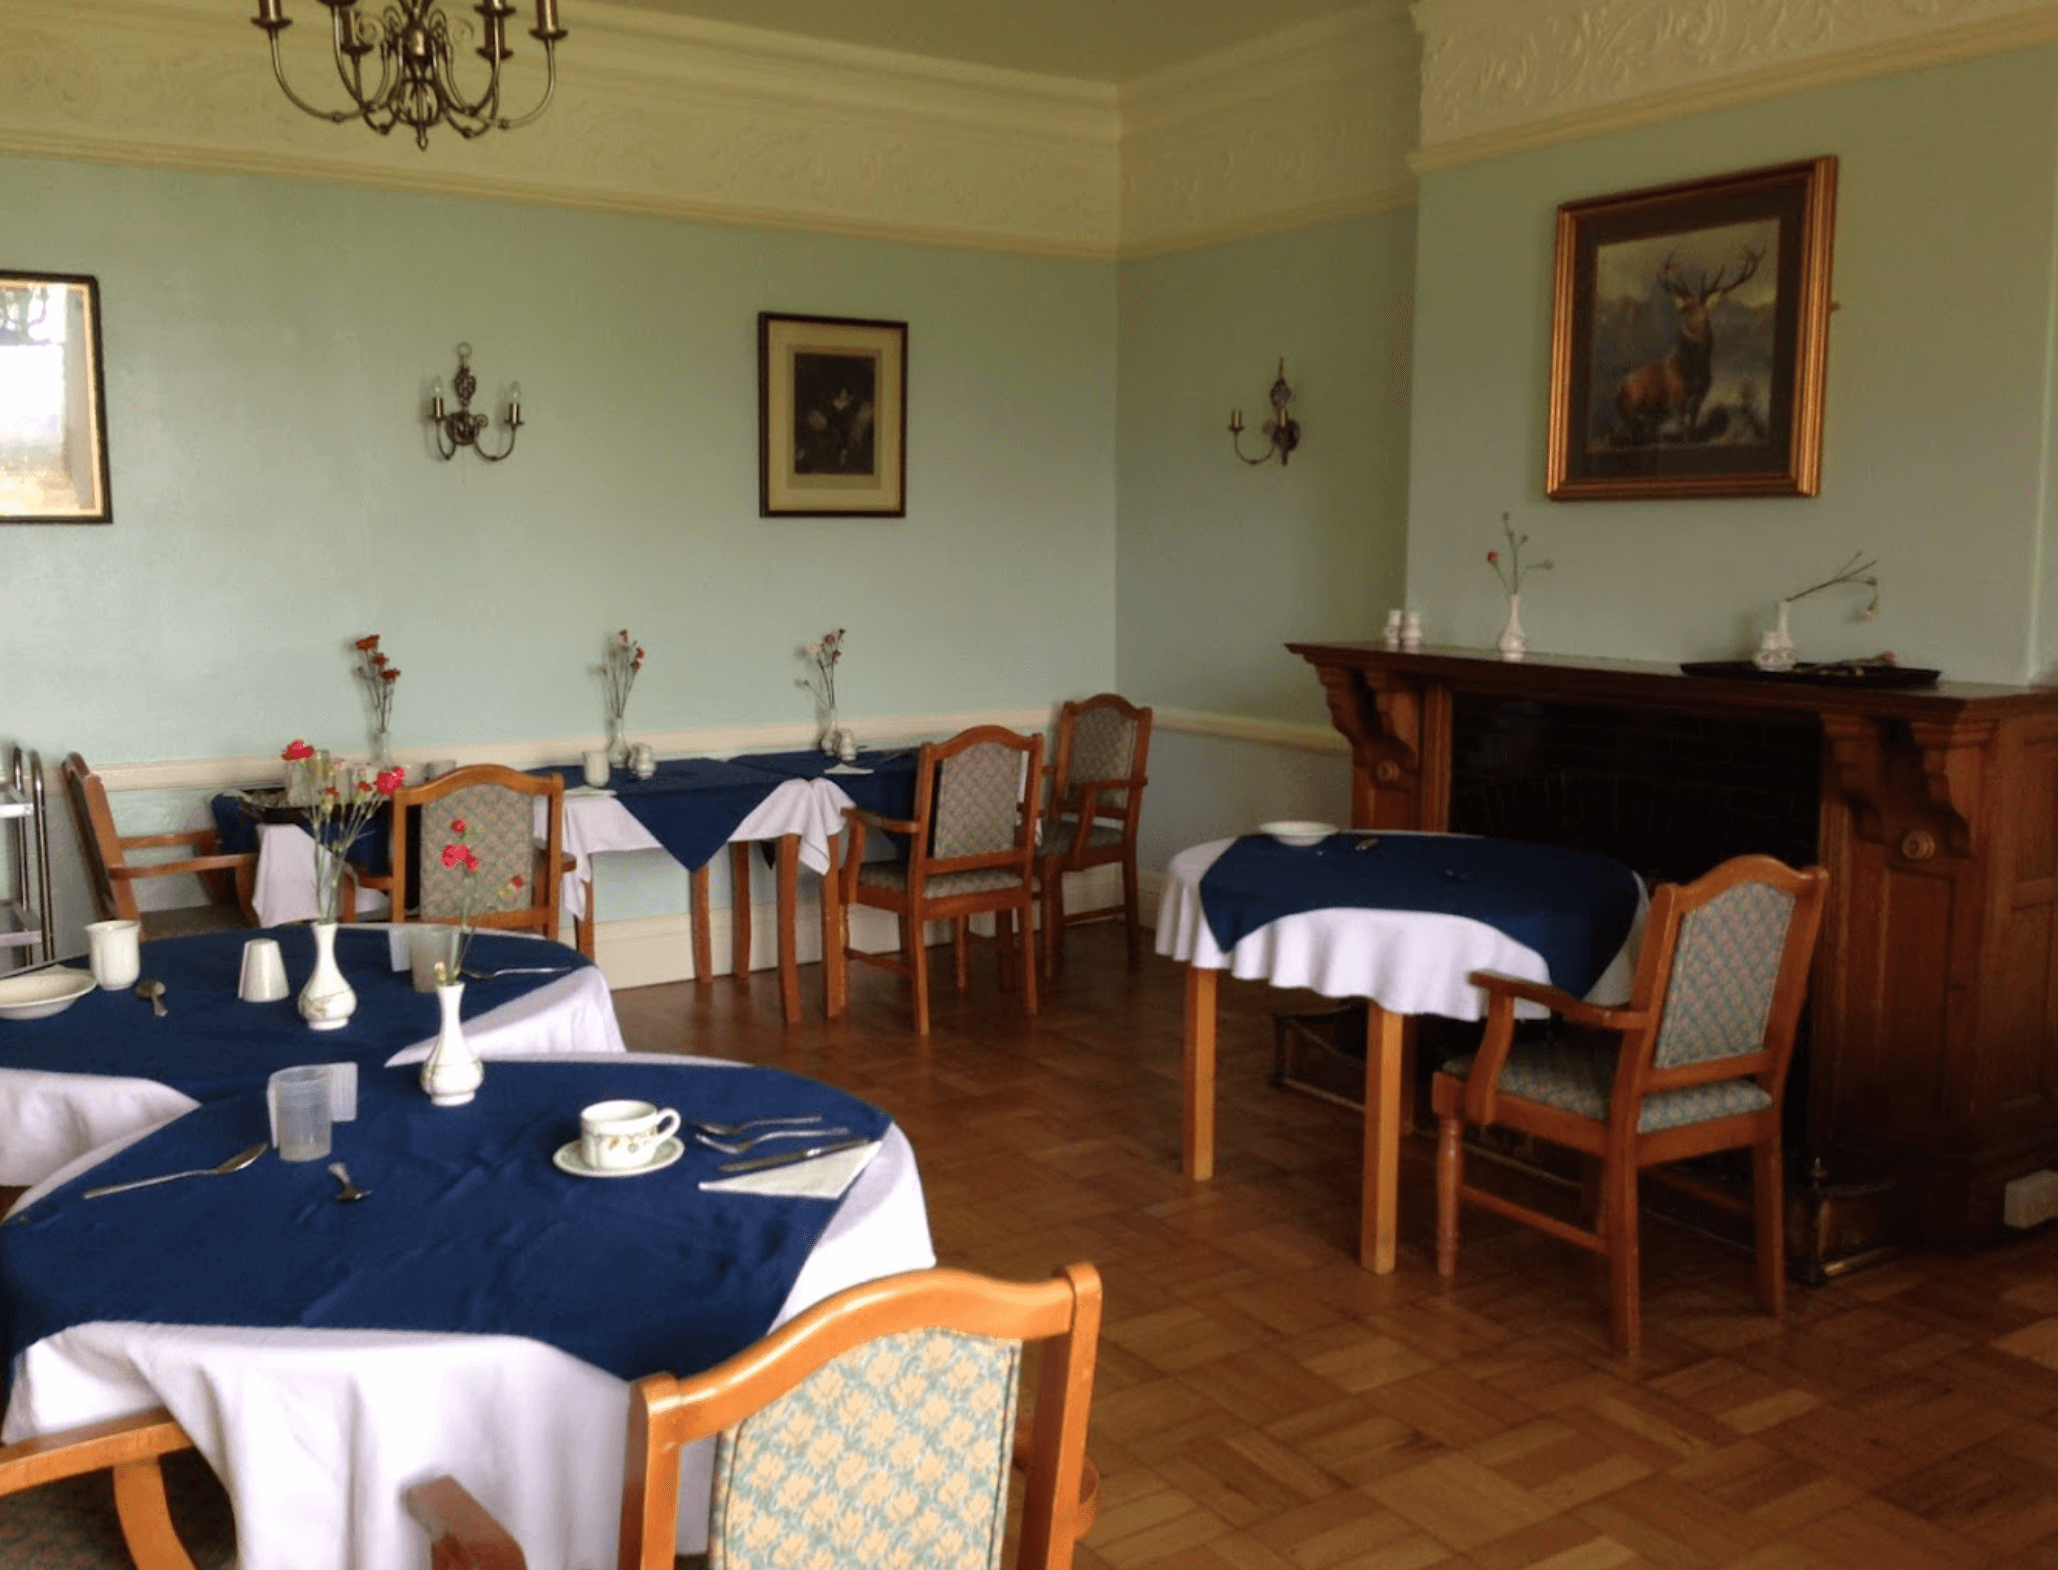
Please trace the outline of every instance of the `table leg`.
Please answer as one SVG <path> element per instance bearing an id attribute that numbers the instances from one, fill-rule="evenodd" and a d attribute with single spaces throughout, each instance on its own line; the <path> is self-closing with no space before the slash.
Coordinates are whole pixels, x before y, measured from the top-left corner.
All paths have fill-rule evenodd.
<path id="1" fill-rule="evenodd" d="M 709 874 L 706 864 L 690 872 L 689 885 L 692 953 L 695 982 L 701 985 L 711 985 L 711 942 L 708 907 L 709 897 Z"/>
<path id="2" fill-rule="evenodd" d="M 823 875 L 820 902 L 821 911 L 825 1014 L 830 1018 L 839 1017 L 846 1009 L 848 998 L 847 961 L 842 948 L 843 915 L 842 911 L 840 865 L 843 843 L 841 836 L 831 836 L 828 846 L 829 864 Z"/>
<path id="3" fill-rule="evenodd" d="M 750 858 L 753 846 L 749 841 L 735 841 L 730 844 L 732 872 L 732 973 L 740 981 L 747 982 L 752 963 L 752 911 Z"/>
<path id="4" fill-rule="evenodd" d="M 1360 1266 L 1379 1275 L 1393 1272 L 1395 1259 L 1402 1072 L 1405 1017 L 1368 1000 L 1361 1212 Z"/>
<path id="5" fill-rule="evenodd" d="M 584 886 L 583 912 L 574 919 L 574 929 L 577 949 L 588 960 L 595 959 L 595 948 L 597 916 L 595 908 L 593 883 L 588 879 Z"/>
<path id="6" fill-rule="evenodd" d="M 1209 1180 L 1214 1173 L 1215 1094 L 1218 970 L 1189 965 L 1186 986 L 1184 1046 L 1184 1174 L 1192 1180 Z"/>
<path id="7" fill-rule="evenodd" d="M 777 892 L 778 958 L 783 1017 L 788 1026 L 797 1023 L 801 1016 L 797 945 L 797 888 L 800 838 L 796 833 L 780 837 L 777 855 Z"/>

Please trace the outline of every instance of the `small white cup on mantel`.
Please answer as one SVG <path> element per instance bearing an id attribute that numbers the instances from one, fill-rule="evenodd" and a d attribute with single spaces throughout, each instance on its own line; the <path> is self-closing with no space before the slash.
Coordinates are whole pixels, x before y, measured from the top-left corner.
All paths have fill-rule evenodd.
<path id="1" fill-rule="evenodd" d="M 676 1109 L 661 1109 L 645 1100 L 609 1100 L 587 1106 L 580 1114 L 580 1148 L 582 1163 L 590 1170 L 630 1170 L 650 1164 L 665 1141 L 677 1133 L 681 1119 Z"/>

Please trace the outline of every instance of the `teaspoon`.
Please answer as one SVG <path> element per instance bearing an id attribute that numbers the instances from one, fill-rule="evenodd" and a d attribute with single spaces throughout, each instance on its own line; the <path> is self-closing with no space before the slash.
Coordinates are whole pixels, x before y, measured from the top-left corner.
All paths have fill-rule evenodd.
<path id="1" fill-rule="evenodd" d="M 162 1018 L 167 1016 L 168 1011 L 162 999 L 167 987 L 161 980 L 145 979 L 138 982 L 135 990 L 138 996 L 147 999 L 152 1005 L 155 1017 Z"/>
<path id="2" fill-rule="evenodd" d="M 340 1202 L 356 1201 L 369 1197 L 370 1191 L 359 1188 L 350 1177 L 344 1164 L 340 1162 L 330 1164 L 327 1170 L 342 1184 L 340 1191 L 333 1197 Z"/>
<path id="3" fill-rule="evenodd" d="M 245 1168 L 261 1158 L 270 1147 L 268 1142 L 260 1142 L 242 1151 L 211 1168 L 190 1170 L 151 1177 L 85 1190 L 83 1197 L 87 1199 L 96 1198 L 184 1178 L 208 1175 L 227 1175 Z"/>

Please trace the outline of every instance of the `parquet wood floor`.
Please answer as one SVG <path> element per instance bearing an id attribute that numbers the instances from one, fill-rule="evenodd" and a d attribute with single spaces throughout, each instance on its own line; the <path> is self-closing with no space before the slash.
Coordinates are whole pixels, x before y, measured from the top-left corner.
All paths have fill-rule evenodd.
<path id="1" fill-rule="evenodd" d="M 630 1045 L 777 1065 L 843 1085 L 891 1111 L 917 1149 L 942 1262 L 1031 1279 L 1075 1257 L 1097 1263 L 1108 1289 L 1091 1447 L 1104 1475 L 1103 1516 L 1079 1555 L 1083 1570 L 1530 1570 L 2058 1567 L 2058 1229 L 1974 1255 L 1907 1256 L 1816 1289 L 1793 1287 L 1783 1324 L 1756 1315 L 1747 1257 L 1689 1230 L 1646 1223 L 1645 1352 L 1632 1364 L 1611 1356 L 1598 1262 L 1535 1233 L 1468 1211 L 1459 1280 L 1448 1288 L 1434 1274 L 1431 1142 L 1406 1142 L 1398 1271 L 1378 1279 L 1356 1267 L 1357 1114 L 1269 1087 L 1272 1010 L 1318 1003 L 1235 981 L 1222 985 L 1222 1126 L 1217 1180 L 1191 1185 L 1179 1175 L 1181 974 L 1162 959 L 1128 976 L 1114 928 L 1081 930 L 1037 1020 L 1025 1022 L 982 954 L 963 998 L 942 982 L 930 1039 L 912 1036 L 900 982 L 884 973 L 854 975 L 851 1014 L 833 1025 L 819 1019 L 819 970 L 805 970 L 811 1022 L 785 1027 L 773 977 L 624 991 L 616 1003 Z"/>

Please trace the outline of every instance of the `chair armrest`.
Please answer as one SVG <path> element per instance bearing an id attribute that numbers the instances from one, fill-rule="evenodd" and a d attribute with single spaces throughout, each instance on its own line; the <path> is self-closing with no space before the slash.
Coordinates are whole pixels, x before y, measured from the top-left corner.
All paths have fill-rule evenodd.
<path id="1" fill-rule="evenodd" d="M 217 851 L 219 842 L 216 831 L 211 828 L 198 828 L 180 831 L 118 837 L 117 842 L 124 849 L 159 848 L 173 846 L 189 846 L 207 853 Z"/>
<path id="2" fill-rule="evenodd" d="M 1550 985 L 1488 971 L 1473 971 L 1467 979 L 1488 994 L 1488 1015 L 1481 1044 L 1465 1083 L 1465 1118 L 1481 1128 L 1494 1122 L 1499 1080 L 1513 1042 L 1516 1006 L 1519 1000 L 1539 1004 L 1579 1024 L 1621 1032 L 1645 1023 L 1648 1015 L 1638 1010 L 1607 1008 L 1592 1004 Z"/>
<path id="3" fill-rule="evenodd" d="M 892 819 L 871 810 L 852 806 L 844 808 L 843 815 L 847 823 L 910 836 L 919 832 L 920 825 L 914 821 Z"/>
<path id="4" fill-rule="evenodd" d="M 221 854 L 134 866 L 111 867 L 107 869 L 110 879 L 128 881 L 173 875 L 215 872 L 232 872 L 245 868 L 255 868 L 256 853 Z"/>
<path id="5" fill-rule="evenodd" d="M 1624 1032 L 1646 1023 L 1647 1017 L 1642 1011 L 1592 1004 L 1552 985 L 1489 971 L 1474 971 L 1468 977 L 1468 981 L 1488 993 L 1490 1000 L 1504 994 L 1512 1000 L 1538 1004 L 1578 1024 Z"/>
<path id="6" fill-rule="evenodd" d="M 518 1544 L 468 1491 L 452 1477 L 443 1476 L 409 1488 L 404 1495 L 407 1509 L 428 1535 L 433 1570 L 526 1570 L 526 1560 Z"/>

